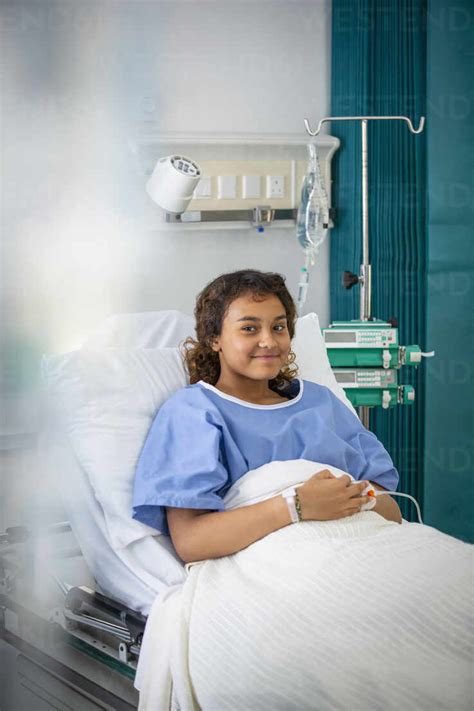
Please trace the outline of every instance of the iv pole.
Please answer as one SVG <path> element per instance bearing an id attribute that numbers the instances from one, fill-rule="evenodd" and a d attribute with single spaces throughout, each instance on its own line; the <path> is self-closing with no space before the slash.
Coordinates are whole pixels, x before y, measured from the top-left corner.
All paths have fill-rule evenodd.
<path id="1" fill-rule="evenodd" d="M 326 117 L 320 120 L 316 131 L 312 131 L 308 119 L 304 119 L 304 123 L 307 133 L 313 137 L 318 135 L 324 123 L 335 121 L 361 121 L 362 157 L 361 165 L 362 171 L 362 261 L 359 277 L 349 275 L 349 280 L 345 281 L 346 288 L 350 288 L 356 283 L 360 283 L 360 321 L 371 321 L 372 282 L 371 266 L 369 262 L 369 231 L 368 198 L 368 150 L 367 131 L 368 121 L 391 120 L 400 120 L 406 122 L 411 133 L 418 134 L 424 130 L 425 117 L 420 117 L 419 127 L 415 129 L 410 119 L 404 116 L 353 116 L 351 117 Z M 369 429 L 369 421 L 370 407 L 363 406 L 358 408 L 361 421 L 365 427 Z"/>

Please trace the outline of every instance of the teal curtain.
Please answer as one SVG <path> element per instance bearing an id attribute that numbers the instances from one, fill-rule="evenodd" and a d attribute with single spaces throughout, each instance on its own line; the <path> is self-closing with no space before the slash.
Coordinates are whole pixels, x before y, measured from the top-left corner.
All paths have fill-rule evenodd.
<path id="1" fill-rule="evenodd" d="M 428 200 L 427 331 L 429 347 L 436 349 L 436 358 L 426 363 L 425 514 L 426 521 L 450 534 L 474 543 L 474 418 L 473 414 L 474 392 L 473 343 L 474 221 L 473 182 L 474 110 L 473 54 L 474 40 L 474 6 L 471 0 L 457 0 L 454 4 L 442 0 L 429 0 L 427 19 L 427 53 L 428 65 L 427 82 Z"/>
<path id="2" fill-rule="evenodd" d="M 426 338 L 426 268 L 425 203 L 426 183 L 425 158 L 426 134 L 412 135 L 404 122 L 368 122 L 369 216 L 369 258 L 373 273 L 372 316 L 383 319 L 397 317 L 401 345 L 420 344 L 423 350 L 427 345 Z M 374 115 L 406 115 L 417 127 L 421 115 L 426 115 L 426 0 L 332 0 L 332 51 L 331 116 Z M 361 234 L 361 152 L 360 123 L 332 123 L 331 133 L 341 139 L 341 148 L 335 157 L 333 202 L 337 209 L 337 225 L 331 234 L 331 320 L 359 318 L 359 286 L 347 292 L 342 286 L 341 277 L 344 269 L 358 273 L 362 259 Z M 411 494 L 423 505 L 423 460 L 425 399 L 424 386 L 424 364 L 419 369 L 402 368 L 399 381 L 410 383 L 416 388 L 415 406 L 399 406 L 386 411 L 376 407 L 371 414 L 371 428 L 390 453 L 400 474 L 400 491 Z M 404 519 L 417 520 L 413 504 L 402 498 L 398 500 Z"/>

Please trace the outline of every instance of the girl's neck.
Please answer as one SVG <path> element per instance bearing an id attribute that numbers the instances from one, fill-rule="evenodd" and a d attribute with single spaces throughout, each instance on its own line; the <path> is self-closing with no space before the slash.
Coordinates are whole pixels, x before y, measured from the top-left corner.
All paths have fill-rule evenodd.
<path id="1" fill-rule="evenodd" d="M 232 383 L 227 383 L 219 378 L 215 386 L 219 390 L 224 393 L 242 400 L 256 404 L 266 404 L 267 401 L 283 400 L 287 399 L 280 396 L 268 387 L 268 380 L 260 381 L 250 381 L 247 383 L 238 384 Z"/>

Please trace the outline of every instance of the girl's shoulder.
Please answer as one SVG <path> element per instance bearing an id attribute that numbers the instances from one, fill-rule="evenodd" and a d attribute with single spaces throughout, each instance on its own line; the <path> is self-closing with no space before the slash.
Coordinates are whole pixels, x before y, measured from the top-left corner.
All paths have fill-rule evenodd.
<path id="1" fill-rule="evenodd" d="M 331 404 L 334 400 L 338 400 L 337 396 L 331 388 L 327 385 L 304 379 L 301 379 L 302 387 L 304 387 L 305 401 L 306 406 L 322 405 L 324 403 Z"/>
<path id="2" fill-rule="evenodd" d="M 305 390 L 309 392 L 320 392 L 329 391 L 330 389 L 325 385 L 308 380 L 304 379 L 301 379 L 304 385 Z"/>
<path id="3" fill-rule="evenodd" d="M 174 391 L 167 399 L 164 404 L 169 408 L 177 408 L 188 405 L 196 407 L 201 406 L 207 406 L 211 404 L 209 399 L 206 395 L 205 389 L 200 382 L 197 383 L 189 384 Z"/>

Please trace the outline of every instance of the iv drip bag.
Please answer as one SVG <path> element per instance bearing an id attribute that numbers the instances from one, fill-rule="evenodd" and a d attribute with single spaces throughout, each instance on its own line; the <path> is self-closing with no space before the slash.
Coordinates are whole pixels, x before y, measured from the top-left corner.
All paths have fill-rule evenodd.
<path id="1" fill-rule="evenodd" d="M 313 260 L 326 236 L 329 222 L 329 206 L 326 191 L 322 179 L 315 143 L 308 144 L 309 158 L 307 173 L 303 181 L 300 204 L 298 209 L 297 222 L 297 234 L 298 242 L 305 252 L 309 252 Z"/>
<path id="2" fill-rule="evenodd" d="M 309 272 L 310 266 L 314 266 L 316 256 L 326 236 L 329 224 L 329 205 L 320 170 L 315 144 L 308 144 L 309 158 L 307 172 L 303 181 L 300 204 L 298 209 L 296 230 L 298 242 L 305 253 L 305 265 L 301 268 L 297 304 L 297 312 L 301 317 L 306 298 L 309 282 Z"/>

